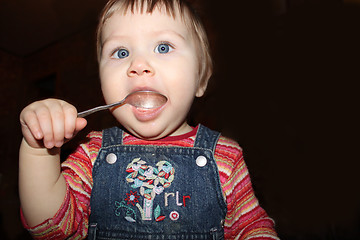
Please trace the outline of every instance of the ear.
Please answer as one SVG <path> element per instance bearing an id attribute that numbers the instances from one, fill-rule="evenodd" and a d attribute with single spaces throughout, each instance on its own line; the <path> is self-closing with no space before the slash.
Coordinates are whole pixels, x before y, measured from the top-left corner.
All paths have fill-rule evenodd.
<path id="1" fill-rule="evenodd" d="M 211 75 L 209 72 L 203 82 L 200 82 L 197 90 L 195 94 L 196 97 L 202 97 L 204 94 L 206 90 L 208 85 L 209 79 Z"/>
<path id="2" fill-rule="evenodd" d="M 206 90 L 207 86 L 207 82 L 205 83 L 198 87 L 198 88 L 195 94 L 196 97 L 202 97 L 204 94 Z"/>

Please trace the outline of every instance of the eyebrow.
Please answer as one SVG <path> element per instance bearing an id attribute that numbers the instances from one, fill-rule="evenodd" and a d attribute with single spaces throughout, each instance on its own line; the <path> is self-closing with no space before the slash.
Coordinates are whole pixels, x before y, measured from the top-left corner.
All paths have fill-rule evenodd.
<path id="1" fill-rule="evenodd" d="M 167 33 L 173 34 L 184 40 L 186 40 L 186 38 L 181 34 L 175 31 L 171 30 L 162 30 L 154 33 L 156 33 L 156 35 L 163 34 L 169 34 Z"/>
<path id="2" fill-rule="evenodd" d="M 175 35 L 185 41 L 186 39 L 183 35 L 175 31 L 171 30 L 159 30 L 161 31 L 156 31 L 152 33 L 152 34 L 156 36 L 161 35 L 171 34 Z M 103 47 L 109 42 L 113 41 L 117 39 L 120 39 L 129 38 L 125 35 L 114 35 L 116 36 L 111 36 L 105 39 L 101 45 Z"/>
<path id="3" fill-rule="evenodd" d="M 104 48 L 104 46 L 110 42 L 115 41 L 118 39 L 123 39 L 127 37 L 123 35 L 114 35 L 116 36 L 112 36 L 107 38 L 101 43 L 101 47 Z"/>

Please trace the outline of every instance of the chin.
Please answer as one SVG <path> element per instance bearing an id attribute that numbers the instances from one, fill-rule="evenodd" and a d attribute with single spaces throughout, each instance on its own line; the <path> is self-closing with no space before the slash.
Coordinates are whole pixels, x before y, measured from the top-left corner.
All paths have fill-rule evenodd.
<path id="1" fill-rule="evenodd" d="M 161 110 L 154 115 L 157 117 L 150 118 L 145 120 L 133 113 L 134 113 L 133 109 L 129 108 L 127 109 L 131 110 L 126 112 L 125 106 L 123 109 L 119 109 L 113 112 L 113 114 L 118 121 L 123 127 L 127 129 L 129 133 L 141 139 L 148 140 L 157 140 L 165 137 L 170 135 L 174 132 L 180 127 L 183 122 L 180 117 L 176 119 L 172 118 L 168 116 L 170 113 Z"/>
<path id="2" fill-rule="evenodd" d="M 169 135 L 166 130 L 155 126 L 145 126 L 143 127 L 129 128 L 125 127 L 130 133 L 137 137 L 141 139 L 148 140 L 157 140 Z"/>

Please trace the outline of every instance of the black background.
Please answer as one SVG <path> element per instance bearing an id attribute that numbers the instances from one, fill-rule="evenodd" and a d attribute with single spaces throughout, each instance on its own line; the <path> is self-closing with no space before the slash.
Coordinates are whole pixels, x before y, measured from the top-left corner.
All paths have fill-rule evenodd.
<path id="1" fill-rule="evenodd" d="M 197 99 L 189 117 L 191 123 L 200 122 L 238 141 L 243 149 L 256 194 L 262 206 L 275 221 L 278 234 L 283 239 L 360 239 L 360 216 L 358 136 L 358 123 L 359 39 L 360 9 L 357 5 L 344 3 L 340 1 L 286 1 L 284 12 L 275 9 L 274 1 L 203 1 L 200 13 L 204 19 L 210 38 L 215 65 L 214 73 L 205 97 Z M 42 54 L 64 42 L 68 45 L 73 44 L 70 36 L 25 56 L 13 55 L 5 49 L 1 49 L 2 105 L 1 172 L 0 185 L 1 208 L 0 239 L 29 239 L 28 234 L 22 230 L 19 219 L 19 202 L 17 194 L 17 153 L 21 138 L 18 116 L 22 108 L 34 100 L 50 96 L 63 98 L 84 109 L 102 102 L 97 76 L 94 39 L 79 40 L 82 51 L 88 48 L 91 58 L 76 58 L 76 63 L 84 61 L 87 67 L 80 66 L 71 72 L 47 71 L 36 75 L 43 77 L 30 78 L 28 74 L 32 68 L 29 60 L 36 59 L 41 63 Z M 114 124 L 108 113 L 101 113 L 89 118 L 89 125 L 77 140 L 93 129 L 98 129 Z M 8 68 L 9 63 L 22 65 L 22 73 L 17 79 L 20 89 L 9 86 L 5 93 L 6 84 L 10 84 L 13 68 Z M 92 78 L 75 83 L 73 87 L 64 86 L 63 81 L 72 81 L 85 75 Z M 75 38 L 94 36 L 94 25 Z M 76 139 L 64 146 L 64 156 L 71 151 L 75 145 Z M 65 59 L 68 52 L 57 52 Z"/>

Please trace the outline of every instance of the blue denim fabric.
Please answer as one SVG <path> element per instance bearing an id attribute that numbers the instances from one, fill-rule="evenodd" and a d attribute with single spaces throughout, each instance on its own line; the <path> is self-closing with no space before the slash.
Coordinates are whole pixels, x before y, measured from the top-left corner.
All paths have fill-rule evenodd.
<path id="1" fill-rule="evenodd" d="M 224 239 L 223 225 L 226 214 L 226 202 L 222 193 L 217 166 L 213 156 L 219 134 L 203 126 L 199 125 L 194 147 L 143 146 L 123 145 L 122 140 L 123 133 L 121 129 L 115 128 L 104 130 L 102 147 L 94 164 L 93 171 L 93 179 L 94 183 L 91 198 L 91 213 L 89 221 L 89 234 L 88 239 L 206 239 Z"/>

